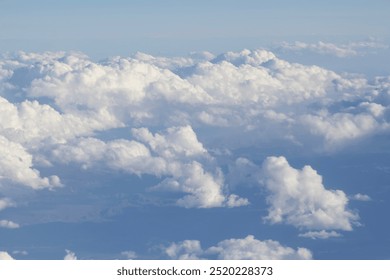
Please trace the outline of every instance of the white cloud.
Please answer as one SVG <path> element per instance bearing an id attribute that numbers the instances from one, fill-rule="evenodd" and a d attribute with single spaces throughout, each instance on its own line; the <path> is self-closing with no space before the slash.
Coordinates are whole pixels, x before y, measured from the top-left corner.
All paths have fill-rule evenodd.
<path id="1" fill-rule="evenodd" d="M 327 230 L 342 230 L 351 231 L 353 225 L 358 219 L 358 215 L 347 209 L 348 199 L 344 192 L 340 190 L 327 190 L 323 184 L 322 178 L 311 166 L 304 166 L 301 170 L 291 167 L 285 157 L 269 157 L 263 162 L 262 171 L 262 183 L 268 190 L 267 202 L 269 206 L 268 213 L 266 220 L 272 223 L 286 223 L 302 229 Z"/>
<path id="2" fill-rule="evenodd" d="M 243 239 L 230 239 L 219 242 L 216 246 L 210 247 L 207 251 L 212 254 L 217 254 L 219 259 L 223 259 L 230 260 L 234 259 L 257 260 L 262 259 L 269 260 L 292 259 L 312 259 L 312 254 L 307 248 L 297 248 L 296 250 L 292 248 L 282 246 L 278 241 L 268 240 L 262 241 L 255 239 L 253 235 L 249 235 Z"/>
<path id="3" fill-rule="evenodd" d="M 120 253 L 122 254 L 121 255 L 125 257 L 125 258 L 129 260 L 136 259 L 138 257 L 136 253 L 137 252 L 131 251 L 124 251 Z"/>
<path id="4" fill-rule="evenodd" d="M 327 145 L 334 147 L 340 144 L 344 144 L 349 141 L 361 138 L 365 136 L 380 132 L 387 128 L 389 124 L 382 125 L 378 123 L 374 116 L 364 113 L 359 114 L 343 113 L 337 113 L 331 115 L 327 114 L 323 115 L 307 115 L 302 117 L 303 124 L 308 126 L 312 134 L 323 136 Z"/>
<path id="5" fill-rule="evenodd" d="M 14 222 L 7 220 L 0 220 L 0 227 L 11 229 L 15 229 L 20 227 L 20 225 Z"/>
<path id="6" fill-rule="evenodd" d="M 11 207 L 15 205 L 9 198 L 0 198 L 0 211 L 9 207 Z"/>
<path id="7" fill-rule="evenodd" d="M 145 142 L 150 148 L 139 142 L 124 140 L 114 140 L 106 143 L 100 140 L 92 138 L 80 139 L 75 143 L 60 146 L 52 152 L 54 159 L 65 163 L 78 162 L 86 169 L 97 164 L 103 164 L 113 169 L 121 170 L 138 175 L 149 174 L 166 178 L 152 189 L 159 190 L 179 191 L 186 194 L 177 201 L 177 205 L 188 208 L 197 207 L 201 208 L 220 207 L 224 206 L 235 207 L 247 205 L 249 201 L 233 194 L 229 195 L 224 185 L 224 176 L 220 169 L 212 166 L 211 158 L 202 144 L 198 141 L 195 133 L 190 126 L 174 127 L 167 129 L 164 134 L 152 134 L 147 128 L 133 129 L 133 133 L 137 139 Z M 205 161 L 205 165 L 210 165 L 209 170 L 198 160 Z"/>
<path id="8" fill-rule="evenodd" d="M 282 246 L 278 241 L 268 240 L 263 241 L 256 239 L 252 235 L 248 235 L 246 238 L 240 239 L 230 239 L 224 240 L 206 250 L 202 249 L 200 241 L 196 240 L 187 240 L 177 243 L 173 243 L 169 246 L 165 248 L 165 252 L 171 259 L 198 259 L 212 255 L 216 255 L 218 259 L 223 259 L 230 260 L 234 259 L 251 260 L 272 259 L 276 260 L 285 259 L 312 259 L 312 254 L 307 248 L 299 248 L 295 249 L 288 247 Z"/>
<path id="9" fill-rule="evenodd" d="M 253 166 L 237 163 L 235 174 L 225 175 L 222 166 L 226 157 L 210 152 L 217 149 L 237 150 L 244 148 L 294 147 L 298 151 L 324 150 L 333 151 L 359 139 L 370 137 L 390 131 L 390 84 L 388 78 L 376 78 L 372 83 L 361 77 L 341 74 L 319 67 L 288 62 L 265 50 L 244 50 L 240 52 L 228 52 L 216 57 L 209 53 L 174 58 L 156 57 L 139 53 L 132 58 L 115 57 L 102 62 L 94 62 L 81 53 L 21 53 L 0 59 L 0 166 L 2 186 L 24 185 L 34 189 L 51 188 L 62 185 L 58 176 L 42 175 L 41 167 L 64 168 L 65 164 L 78 163 L 83 168 L 106 167 L 109 171 L 118 170 L 139 175 L 148 174 L 161 178 L 161 182 L 154 189 L 183 192 L 177 204 L 184 207 L 232 207 L 246 205 L 250 202 L 230 192 L 243 178 L 252 184 L 258 179 L 245 169 Z M 342 53 L 345 49 L 326 43 L 312 45 L 302 44 L 297 47 L 320 49 L 326 52 Z M 375 47 L 374 42 L 349 44 L 351 51 Z M 330 228 L 341 229 L 348 228 L 347 222 L 337 225 L 336 218 L 331 214 Z M 123 139 L 128 137 L 116 133 L 116 129 L 128 129 L 131 140 Z M 310 218 L 306 227 L 303 223 L 298 226 L 310 229 L 316 224 Z M 341 204 L 342 192 L 331 192 Z M 317 220 L 318 227 L 326 222 Z M 354 219 L 343 217 L 349 222 Z"/>
<path id="10" fill-rule="evenodd" d="M 169 257 L 173 259 L 186 260 L 195 260 L 200 258 L 198 257 L 204 253 L 202 248 L 201 245 L 200 241 L 196 240 L 187 240 L 177 243 L 171 243 L 171 245 L 165 248 L 165 252 Z"/>
<path id="11" fill-rule="evenodd" d="M 7 252 L 3 251 L 0 251 L 0 260 L 13 260 L 15 259 L 11 257 L 13 256 L 10 256 Z"/>
<path id="12" fill-rule="evenodd" d="M 296 51 L 307 50 L 321 54 L 325 54 L 334 55 L 338 57 L 343 57 L 354 56 L 359 55 L 357 51 L 348 46 L 338 46 L 334 44 L 330 43 L 327 43 L 320 41 L 318 43 L 314 43 L 310 44 L 302 42 L 297 41 L 291 44 L 287 43 L 283 43 L 282 45 L 282 49 L 291 50 Z"/>
<path id="13" fill-rule="evenodd" d="M 57 187 L 61 185 L 58 176 L 44 177 L 42 178 L 38 170 L 32 168 L 33 163 L 32 162 L 33 157 L 25 150 L 23 146 L 17 143 L 9 141 L 8 139 L 1 135 L 0 136 L 0 173 L 2 174 L 2 178 L 0 180 L 9 180 L 12 182 L 36 189 L 48 188 Z"/>
<path id="14" fill-rule="evenodd" d="M 321 54 L 326 55 L 333 55 L 341 58 L 355 56 L 364 54 L 371 49 L 381 49 L 388 48 L 388 46 L 379 42 L 375 41 L 352 42 L 347 44 L 343 44 L 339 45 L 320 41 L 316 43 L 308 43 L 297 41 L 293 43 L 284 42 L 281 47 L 282 50 L 299 51 L 307 50 L 312 52 Z"/>
<path id="15" fill-rule="evenodd" d="M 341 234 L 335 231 L 330 231 L 323 230 L 319 231 L 311 231 L 301 234 L 299 234 L 299 238 L 300 237 L 315 239 L 326 239 L 334 237 L 340 237 L 341 235 Z"/>
<path id="16" fill-rule="evenodd" d="M 71 251 L 66 249 L 66 251 L 65 249 L 66 255 L 64 256 L 64 260 L 77 260 L 77 257 L 74 252 Z"/>
<path id="17" fill-rule="evenodd" d="M 357 193 L 359 194 L 356 194 L 351 198 L 358 201 L 370 201 L 372 200 L 371 197 L 365 194 Z"/>
<path id="18" fill-rule="evenodd" d="M 181 127 L 174 127 L 168 128 L 166 134 L 162 135 L 157 133 L 154 136 L 147 128 L 133 129 L 132 131 L 133 135 L 139 140 L 148 144 L 152 151 L 165 158 L 186 158 L 196 156 L 204 156 L 208 153 L 203 146 L 198 140 L 196 135 L 191 126 L 187 126 Z"/>

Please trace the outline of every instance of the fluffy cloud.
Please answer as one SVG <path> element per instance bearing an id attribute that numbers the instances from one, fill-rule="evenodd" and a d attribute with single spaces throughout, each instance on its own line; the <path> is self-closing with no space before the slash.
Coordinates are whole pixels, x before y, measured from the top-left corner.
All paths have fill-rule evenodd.
<path id="1" fill-rule="evenodd" d="M 36 189 L 49 188 L 56 187 L 61 185 L 59 178 L 57 176 L 45 177 L 41 177 L 38 170 L 32 168 L 32 155 L 27 152 L 22 145 L 10 141 L 6 138 L 0 134 L 0 172 L 3 177 L 0 177 L 0 182 L 3 180 L 8 180 L 12 182 Z"/>
<path id="2" fill-rule="evenodd" d="M 277 57 L 271 52 L 264 50 L 244 50 L 240 52 L 229 52 L 216 57 L 205 55 L 199 60 L 190 57 L 176 58 L 155 57 L 145 54 L 138 54 L 131 58 L 116 57 L 99 63 L 90 60 L 82 54 L 49 53 L 37 54 L 20 53 L 17 57 L 9 57 L 1 62 L 3 89 L 0 114 L 7 121 L 0 123 L 0 132 L 10 140 L 21 143 L 29 148 L 59 142 L 63 143 L 80 136 L 90 136 L 95 132 L 121 127 L 166 127 L 192 125 L 237 128 L 253 131 L 276 127 L 261 135 L 252 133 L 251 137 L 264 138 L 284 138 L 278 131 L 289 131 L 288 139 L 298 142 L 313 136 L 323 137 L 328 144 L 345 143 L 360 137 L 365 137 L 387 128 L 388 118 L 379 118 L 380 111 L 385 112 L 388 104 L 378 98 L 378 93 L 373 88 L 383 88 L 384 93 L 389 87 L 384 80 L 377 80 L 375 85 L 370 85 L 366 80 L 348 76 L 344 76 L 317 66 L 308 66 L 288 62 Z M 345 112 L 343 106 L 335 111 L 343 102 L 368 103 L 367 113 Z M 352 127 L 338 138 L 340 128 L 345 126 Z M 17 96 L 21 103 L 10 103 Z M 319 116 L 317 112 L 328 112 Z"/>
<path id="3" fill-rule="evenodd" d="M 297 248 L 296 250 L 292 248 L 282 246 L 278 241 L 268 240 L 262 241 L 255 239 L 253 235 L 249 235 L 243 239 L 230 239 L 219 242 L 216 246 L 210 247 L 208 250 L 209 253 L 216 253 L 219 259 L 249 259 L 253 260 L 260 259 L 276 260 L 281 259 L 312 259 L 312 254 L 307 248 Z"/>
<path id="4" fill-rule="evenodd" d="M 78 161 L 85 169 L 97 164 L 104 164 L 110 168 L 121 170 L 138 175 L 149 174 L 164 178 L 162 182 L 152 189 L 159 190 L 179 191 L 187 194 L 177 201 L 177 205 L 188 208 L 196 207 L 205 208 L 226 206 L 233 207 L 247 205 L 249 201 L 232 194 L 228 195 L 224 185 L 224 177 L 220 169 L 212 166 L 211 158 L 203 146 L 197 139 L 196 134 L 189 125 L 184 127 L 173 127 L 166 130 L 165 134 L 152 134 L 147 128 L 133 129 L 133 133 L 136 139 L 145 142 L 150 148 L 139 142 L 121 139 L 107 142 L 92 138 L 79 139 L 76 143 L 60 146 L 52 152 L 54 159 L 66 163 Z M 203 164 L 195 159 L 205 161 L 205 165 L 210 165 L 210 170 L 206 170 Z"/>
<path id="5" fill-rule="evenodd" d="M 263 241 L 255 239 L 253 235 L 249 235 L 245 238 L 241 239 L 229 239 L 221 241 L 215 246 L 213 246 L 205 250 L 201 246 L 200 241 L 196 240 L 187 240 L 177 243 L 173 243 L 169 246 L 165 248 L 165 252 L 171 259 L 198 259 L 201 257 L 216 255 L 218 259 L 223 259 L 230 260 L 234 259 L 251 260 L 272 259 L 276 260 L 285 259 L 312 259 L 312 254 L 307 248 L 297 248 L 296 250 L 292 248 L 283 246 L 278 241 L 268 240 Z"/>
<path id="6" fill-rule="evenodd" d="M 66 255 L 64 256 L 64 260 L 77 260 L 77 257 L 74 252 L 71 251 L 66 249 L 66 251 L 65 249 Z"/>
<path id="7" fill-rule="evenodd" d="M 340 190 L 329 190 L 325 188 L 322 182 L 322 178 L 311 166 L 304 166 L 301 170 L 291 167 L 285 157 L 268 157 L 264 162 L 262 168 L 262 183 L 267 189 L 269 193 L 267 200 L 269 206 L 267 220 L 273 223 L 286 223 L 302 229 L 327 230 L 342 230 L 351 231 L 353 224 L 357 221 L 358 215 L 347 209 L 348 199 L 344 192 Z"/>
<path id="8" fill-rule="evenodd" d="M 20 227 L 20 225 L 14 222 L 7 220 L 0 220 L 0 227 L 11 229 L 15 229 Z"/>
<path id="9" fill-rule="evenodd" d="M 139 140 L 148 144 L 152 151 L 156 153 L 165 158 L 178 158 L 198 156 L 206 155 L 207 152 L 203 146 L 198 140 L 196 135 L 191 126 L 186 126 L 184 127 L 172 127 L 168 129 L 166 135 L 162 135 L 157 133 L 154 136 L 149 130 L 145 128 L 137 129 L 133 129 L 133 135 Z"/>
<path id="10" fill-rule="evenodd" d="M 201 246 L 201 245 L 200 241 L 196 240 L 184 240 L 184 241 L 177 243 L 173 243 L 165 249 L 165 253 L 171 258 L 173 259 L 188 260 L 195 260 L 200 258 L 198 257 L 204 253 L 204 252 Z"/>
<path id="11" fill-rule="evenodd" d="M 4 251 L 0 251 L 0 260 L 14 260 L 8 253 Z"/>
<path id="12" fill-rule="evenodd" d="M 314 149 L 318 150 L 339 148 L 359 139 L 389 132 L 390 111 L 389 78 L 378 78 L 371 82 L 361 77 L 341 74 L 316 66 L 310 66 L 284 61 L 268 50 L 244 50 L 240 52 L 230 52 L 217 56 L 207 53 L 178 58 L 155 57 L 140 53 L 128 58 L 116 57 L 96 63 L 81 53 L 21 53 L 0 59 L 0 145 L 0 184 L 23 185 L 34 189 L 53 188 L 61 185 L 61 179 L 54 174 L 42 176 L 41 167 L 63 168 L 63 164 L 78 163 L 83 168 L 95 168 L 102 165 L 112 170 L 119 170 L 138 175 L 148 174 L 161 178 L 161 182 L 154 189 L 180 192 L 185 195 L 176 202 L 182 207 L 231 207 L 247 205 L 249 201 L 231 193 L 230 186 L 237 186 L 234 176 L 226 176 L 220 164 L 224 157 L 210 151 L 218 149 L 236 150 L 248 147 L 266 149 L 271 145 L 288 146 L 293 145 L 298 151 Z M 374 45 L 361 43 L 350 46 L 353 50 Z M 117 129 L 132 131 L 125 140 Z M 314 221 L 298 225 L 310 229 L 314 226 Z M 330 51 L 334 46 L 322 43 L 319 47 Z M 335 225 L 332 221 L 329 228 L 344 229 L 348 226 Z M 340 202 L 342 194 L 332 192 Z M 237 176 L 246 176 L 242 169 Z M 257 180 L 252 176 L 251 185 Z"/>
<path id="13" fill-rule="evenodd" d="M 310 115 L 302 117 L 303 124 L 307 125 L 312 133 L 316 135 L 322 135 L 328 147 L 336 147 L 340 144 L 369 135 L 388 129 L 389 125 L 386 123 L 382 125 L 379 123 L 373 115 L 364 113 L 355 115 L 350 113 L 338 113 L 330 115 L 326 113 L 318 115 Z"/>

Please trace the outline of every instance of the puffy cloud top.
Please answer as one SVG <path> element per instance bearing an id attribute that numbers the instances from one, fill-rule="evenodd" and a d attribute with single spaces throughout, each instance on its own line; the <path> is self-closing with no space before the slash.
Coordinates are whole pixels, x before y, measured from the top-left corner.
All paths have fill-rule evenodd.
<path id="1" fill-rule="evenodd" d="M 198 259 L 210 255 L 216 255 L 218 259 L 233 260 L 246 260 L 295 259 L 312 259 L 312 254 L 308 249 L 304 248 L 293 249 L 293 248 L 282 246 L 279 242 L 271 240 L 262 241 L 257 239 L 252 235 L 248 235 L 246 238 L 240 239 L 230 239 L 224 240 L 206 250 L 202 249 L 200 241 L 196 240 L 187 240 L 177 243 L 173 243 L 169 246 L 165 248 L 165 252 L 171 259 Z"/>
<path id="2" fill-rule="evenodd" d="M 268 157 L 264 162 L 262 167 L 263 183 L 269 192 L 267 199 L 269 206 L 269 212 L 266 219 L 273 223 L 286 223 L 304 229 L 326 230 L 330 229 L 352 231 L 352 225 L 358 219 L 358 215 L 347 209 L 348 198 L 342 190 L 329 190 L 325 188 L 322 182 L 322 178 L 311 166 L 305 166 L 300 170 L 291 167 L 285 157 Z"/>
<path id="3" fill-rule="evenodd" d="M 271 144 L 292 145 L 299 150 L 330 150 L 339 148 L 358 139 L 371 137 L 389 131 L 390 108 L 389 78 L 383 77 L 368 81 L 362 77 L 340 74 L 320 67 L 291 63 L 278 57 L 272 52 L 260 49 L 230 52 L 217 56 L 207 53 L 175 58 L 159 57 L 139 53 L 132 57 L 117 57 L 97 62 L 80 53 L 22 53 L 0 58 L 0 185 L 12 187 L 21 185 L 35 189 L 54 188 L 63 185 L 58 175 L 41 171 L 42 167 L 50 167 L 52 171 L 67 164 L 78 164 L 85 169 L 101 166 L 138 175 L 149 174 L 162 179 L 152 190 L 181 192 L 183 196 L 177 199 L 176 204 L 185 207 L 234 207 L 248 205 L 249 200 L 232 193 L 233 179 L 225 174 L 222 164 L 224 158 L 214 151 L 220 149 L 231 150 L 249 147 L 265 149 Z M 345 208 L 348 201 L 342 191 L 330 191 L 325 189 L 318 174 L 309 166 L 297 171 L 286 163 L 281 165 L 280 159 L 267 159 L 264 168 L 266 186 L 272 194 L 269 199 L 271 209 L 269 217 L 270 222 L 284 221 L 306 229 L 350 230 L 356 215 Z M 129 135 L 115 134 L 118 129 L 129 130 Z M 308 189 L 307 195 L 300 198 L 295 194 Z M 279 181 L 277 172 L 290 179 Z M 322 194 L 326 198 L 324 202 L 318 201 Z"/>

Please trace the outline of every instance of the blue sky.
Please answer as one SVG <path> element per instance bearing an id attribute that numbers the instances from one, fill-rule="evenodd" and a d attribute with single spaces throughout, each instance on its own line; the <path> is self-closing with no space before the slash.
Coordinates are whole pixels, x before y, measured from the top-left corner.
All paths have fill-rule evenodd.
<path id="1" fill-rule="evenodd" d="M 0 41 L 2 51 L 27 50 L 35 51 L 58 50 L 81 50 L 97 58 L 103 58 L 112 55 L 128 55 L 137 51 L 166 55 L 185 54 L 189 52 L 206 50 L 218 52 L 248 48 L 257 48 L 259 44 L 269 44 L 276 41 L 303 39 L 316 40 L 338 40 L 343 41 L 355 38 L 360 39 L 370 37 L 389 38 L 388 27 L 390 23 L 387 14 L 390 7 L 388 1 L 310 1 L 305 0 L 291 1 L 178 1 L 173 0 L 163 1 L 87 1 L 51 1 L 47 0 L 29 1 L 1 1 Z"/>
<path id="2" fill-rule="evenodd" d="M 389 135 L 390 131 L 390 25 L 388 1 L 105 1 L 3 1 L 0 6 L 0 259 L 198 259 L 389 259 L 388 216 L 390 205 Z"/>

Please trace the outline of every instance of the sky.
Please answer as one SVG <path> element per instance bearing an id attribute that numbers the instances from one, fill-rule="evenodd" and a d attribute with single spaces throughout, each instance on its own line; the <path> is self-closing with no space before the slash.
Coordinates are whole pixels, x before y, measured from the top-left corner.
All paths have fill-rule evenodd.
<path id="1" fill-rule="evenodd" d="M 388 259 L 390 250 L 388 215 L 390 209 L 390 60 L 389 1 L 218 1 L 48 1 L 1 0 L 0 5 L 0 259 L 336 259 Z"/>

